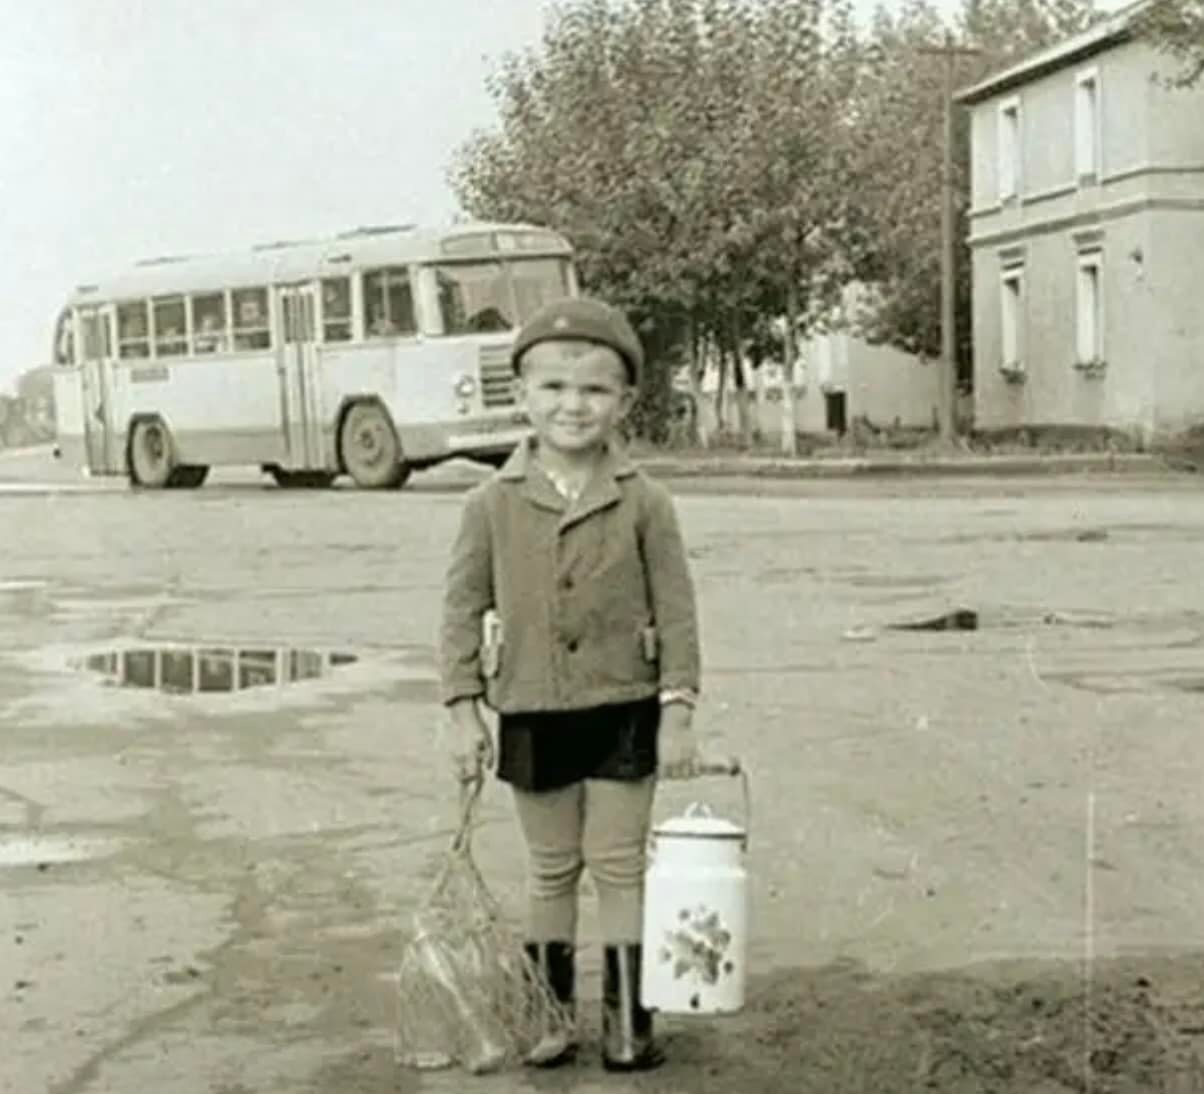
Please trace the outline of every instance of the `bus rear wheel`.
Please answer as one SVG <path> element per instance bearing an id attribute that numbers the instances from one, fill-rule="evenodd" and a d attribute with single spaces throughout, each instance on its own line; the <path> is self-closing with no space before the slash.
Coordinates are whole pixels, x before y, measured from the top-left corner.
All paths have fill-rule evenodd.
<path id="1" fill-rule="evenodd" d="M 403 458 L 399 441 L 390 418 L 383 406 L 374 402 L 361 402 L 351 406 L 344 417 L 339 433 L 339 451 L 344 466 L 357 486 L 364 489 L 381 489 L 400 488 L 409 477 L 411 469 Z"/>
<path id="2" fill-rule="evenodd" d="M 282 488 L 291 489 L 326 489 L 332 485 L 336 477 L 334 473 L 322 471 L 287 470 L 277 466 L 269 467 L 269 472 L 277 485 Z"/>

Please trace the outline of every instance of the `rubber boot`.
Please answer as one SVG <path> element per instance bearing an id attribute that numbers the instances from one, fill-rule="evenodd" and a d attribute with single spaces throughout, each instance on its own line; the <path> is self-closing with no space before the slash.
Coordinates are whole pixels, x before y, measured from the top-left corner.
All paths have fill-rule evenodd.
<path id="1" fill-rule="evenodd" d="M 644 1071 L 659 1067 L 664 1061 L 664 1054 L 653 1039 L 653 1015 L 640 1004 L 639 993 L 642 947 L 638 944 L 604 946 L 603 993 L 603 1067 L 609 1071 Z"/>
<path id="2" fill-rule="evenodd" d="M 527 942 L 525 946 L 526 953 L 547 984 L 556 1000 L 571 1017 L 575 1017 L 575 956 L 573 944 L 564 942 Z M 567 1034 L 561 1029 L 548 1031 L 528 1054 L 525 1061 L 530 1066 L 542 1068 L 556 1068 L 573 1060 L 578 1049 L 572 1029 Z"/>

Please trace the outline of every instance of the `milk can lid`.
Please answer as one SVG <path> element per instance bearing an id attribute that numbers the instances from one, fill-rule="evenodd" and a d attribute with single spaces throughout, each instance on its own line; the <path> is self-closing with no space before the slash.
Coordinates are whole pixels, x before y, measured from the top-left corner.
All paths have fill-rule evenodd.
<path id="1" fill-rule="evenodd" d="M 714 816 L 708 806 L 695 803 L 688 807 L 683 815 L 666 820 L 654 828 L 654 834 L 681 837 L 732 839 L 744 838 L 745 830 L 733 822 Z"/>

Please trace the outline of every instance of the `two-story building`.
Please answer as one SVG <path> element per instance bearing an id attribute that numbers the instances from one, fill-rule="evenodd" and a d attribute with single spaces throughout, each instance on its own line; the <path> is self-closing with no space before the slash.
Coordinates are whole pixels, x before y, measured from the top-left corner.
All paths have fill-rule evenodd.
<path id="1" fill-rule="evenodd" d="M 1204 421 L 1204 89 L 1173 90 L 1162 78 L 1175 72 L 1175 63 L 1135 33 L 1134 22 L 1145 4 L 1137 2 L 1092 28 L 984 80 L 957 96 L 971 110 L 971 199 L 969 241 L 972 253 L 976 427 L 984 429 L 1042 425 L 1086 425 L 1119 428 L 1146 439 Z"/>

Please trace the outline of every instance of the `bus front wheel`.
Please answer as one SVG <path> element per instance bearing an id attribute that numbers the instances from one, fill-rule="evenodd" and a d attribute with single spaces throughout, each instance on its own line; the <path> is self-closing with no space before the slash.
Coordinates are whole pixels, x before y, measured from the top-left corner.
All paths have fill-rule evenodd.
<path id="1" fill-rule="evenodd" d="M 166 488 L 177 465 L 170 433 L 164 422 L 157 418 L 138 419 L 133 425 L 130 436 L 128 454 L 128 469 L 131 485 L 146 488 Z"/>
<path id="2" fill-rule="evenodd" d="M 201 486 L 206 479 L 209 469 L 207 465 L 185 465 L 177 462 L 173 440 L 166 424 L 160 418 L 144 418 L 134 422 L 130 435 L 127 463 L 130 482 L 135 487 L 155 489 L 172 488 L 195 488 Z"/>
<path id="3" fill-rule="evenodd" d="M 339 433 L 340 452 L 343 464 L 357 487 L 368 489 L 400 488 L 408 478 L 411 470 L 403 458 L 399 441 L 387 411 L 379 403 L 362 402 L 351 405 L 344 418 Z"/>

